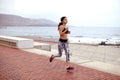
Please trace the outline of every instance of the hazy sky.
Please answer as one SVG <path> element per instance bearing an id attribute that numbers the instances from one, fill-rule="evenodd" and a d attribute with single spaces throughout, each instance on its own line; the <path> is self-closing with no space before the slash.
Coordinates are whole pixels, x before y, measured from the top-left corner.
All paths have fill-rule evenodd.
<path id="1" fill-rule="evenodd" d="M 44 18 L 52 20 L 58 23 L 61 16 L 67 16 L 68 18 L 68 23 L 69 25 L 80 26 L 105 26 L 109 27 L 113 26 L 119 26 L 120 28 L 120 0 L 0 0 L 0 13 L 14 14 L 19 15 L 25 17 L 31 18 L 35 18 L 39 19 L 40 18 Z"/>

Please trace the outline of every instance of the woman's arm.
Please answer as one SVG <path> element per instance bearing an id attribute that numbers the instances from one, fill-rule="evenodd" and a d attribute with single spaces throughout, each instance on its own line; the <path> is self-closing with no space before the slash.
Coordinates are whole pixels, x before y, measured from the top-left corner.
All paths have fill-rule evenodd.
<path id="1" fill-rule="evenodd" d="M 61 25 L 59 28 L 59 32 L 61 36 L 65 34 L 68 30 L 68 28 L 65 28 L 65 27 Z"/>

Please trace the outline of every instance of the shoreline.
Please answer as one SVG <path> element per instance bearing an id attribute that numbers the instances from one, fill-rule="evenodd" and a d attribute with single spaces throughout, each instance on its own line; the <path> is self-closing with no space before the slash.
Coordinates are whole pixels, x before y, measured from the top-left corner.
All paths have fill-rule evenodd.
<path id="1" fill-rule="evenodd" d="M 18 37 L 26 38 L 33 39 L 35 41 L 39 42 L 43 42 L 53 44 L 57 44 L 58 43 L 58 39 L 56 38 L 48 38 L 38 37 L 34 36 L 36 37 L 32 36 L 15 36 Z M 70 44 L 83 45 L 97 46 L 113 46 L 120 47 L 120 44 L 96 44 L 92 43 L 94 44 L 90 43 L 70 43 Z"/>

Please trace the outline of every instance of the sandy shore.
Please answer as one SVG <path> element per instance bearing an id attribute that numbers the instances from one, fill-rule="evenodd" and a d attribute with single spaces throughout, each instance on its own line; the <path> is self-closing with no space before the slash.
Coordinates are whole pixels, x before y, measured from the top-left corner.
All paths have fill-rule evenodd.
<path id="1" fill-rule="evenodd" d="M 46 38 L 33 36 L 15 36 L 18 37 L 26 38 L 33 39 L 35 41 L 40 42 L 44 42 L 52 44 L 53 43 L 58 43 L 58 40 L 60 39 L 52 38 Z M 97 46 L 102 46 L 99 44 L 95 44 L 81 43 L 70 43 L 73 44 L 80 45 L 84 45 Z M 120 48 L 120 45 L 118 44 L 106 44 L 103 46 L 113 46 L 119 48 Z"/>
<path id="2" fill-rule="evenodd" d="M 79 44 L 70 44 L 70 53 L 72 53 L 72 57 L 76 57 L 81 59 L 95 61 L 99 61 L 112 64 L 120 65 L 120 46 L 107 45 L 103 46 L 105 45 L 95 45 Z M 58 44 L 57 46 L 58 39 L 49 38 L 33 37 L 28 36 L 23 38 L 29 38 L 33 39 L 38 42 L 42 42 L 51 44 L 52 48 L 52 49 L 56 50 L 56 54 L 57 52 Z"/>

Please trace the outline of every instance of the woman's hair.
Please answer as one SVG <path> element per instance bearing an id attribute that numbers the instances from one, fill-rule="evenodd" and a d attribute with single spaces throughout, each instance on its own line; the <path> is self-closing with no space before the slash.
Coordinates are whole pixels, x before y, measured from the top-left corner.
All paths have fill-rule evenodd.
<path id="1" fill-rule="evenodd" d="M 58 29 L 59 31 L 59 26 L 64 24 L 61 22 L 67 17 L 65 16 L 61 17 L 60 20 L 61 21 L 58 25 Z"/>

